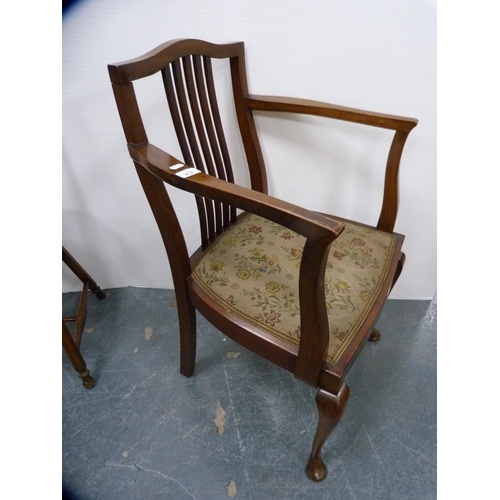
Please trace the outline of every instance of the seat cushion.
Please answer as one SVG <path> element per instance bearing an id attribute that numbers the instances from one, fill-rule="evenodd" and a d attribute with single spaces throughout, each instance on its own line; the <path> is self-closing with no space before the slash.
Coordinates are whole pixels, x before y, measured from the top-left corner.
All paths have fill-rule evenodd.
<path id="1" fill-rule="evenodd" d="M 300 338 L 299 273 L 305 238 L 278 224 L 252 214 L 243 219 L 224 233 L 207 249 L 193 267 L 193 278 L 212 297 L 233 313 L 292 345 L 298 346 Z M 325 276 L 325 292 L 330 334 L 327 360 L 335 364 L 366 317 L 386 277 L 397 237 L 377 230 L 346 222 L 344 232 L 332 243 Z"/>

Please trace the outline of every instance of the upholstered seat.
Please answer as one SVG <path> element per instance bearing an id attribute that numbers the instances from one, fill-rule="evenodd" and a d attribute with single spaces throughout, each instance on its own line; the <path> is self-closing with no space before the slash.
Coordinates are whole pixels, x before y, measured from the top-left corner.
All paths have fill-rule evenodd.
<path id="1" fill-rule="evenodd" d="M 234 314 L 298 348 L 300 341 L 299 275 L 302 253 L 305 242 L 304 237 L 278 224 L 258 216 L 250 214 L 221 235 L 203 254 L 193 267 L 193 278 L 213 298 Z M 342 234 L 332 243 L 325 273 L 325 293 L 329 324 L 329 346 L 325 360 L 335 363 L 342 354 L 370 310 L 385 280 L 395 247 L 396 236 L 352 222 L 344 222 L 345 228 Z"/>

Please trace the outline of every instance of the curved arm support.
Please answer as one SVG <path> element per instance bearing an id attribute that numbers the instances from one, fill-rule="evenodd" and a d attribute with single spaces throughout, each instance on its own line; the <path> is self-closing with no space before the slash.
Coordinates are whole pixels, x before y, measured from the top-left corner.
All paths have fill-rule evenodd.
<path id="1" fill-rule="evenodd" d="M 298 356 L 294 372 L 294 376 L 302 381 L 307 383 L 314 387 L 318 386 L 320 373 L 324 363 L 324 354 L 328 350 L 329 338 L 329 328 L 325 298 L 324 283 L 326 266 L 331 243 L 320 245 L 308 238 L 304 247 L 301 263 L 299 282 L 300 319 L 300 340 Z"/>
<path id="2" fill-rule="evenodd" d="M 392 233 L 395 225 L 398 211 L 399 193 L 398 183 L 399 175 L 399 167 L 404 146 L 409 133 L 397 130 L 395 134 L 391 145 L 386 166 L 385 174 L 384 191 L 382 206 L 377 226 L 380 230 Z"/>
<path id="3" fill-rule="evenodd" d="M 248 108 L 252 110 L 283 112 L 313 115 L 388 129 L 396 131 L 390 148 L 386 166 L 383 201 L 377 228 L 384 231 L 392 232 L 396 221 L 398 206 L 398 176 L 401 157 L 406 140 L 411 130 L 418 124 L 418 120 L 410 118 L 378 113 L 311 100 L 283 97 L 250 95 L 246 100 Z"/>

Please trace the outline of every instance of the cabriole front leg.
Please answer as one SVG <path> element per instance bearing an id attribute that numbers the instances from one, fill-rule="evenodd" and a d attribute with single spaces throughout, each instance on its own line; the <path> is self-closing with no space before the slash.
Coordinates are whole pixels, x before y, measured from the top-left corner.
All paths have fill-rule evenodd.
<path id="1" fill-rule="evenodd" d="M 323 390 L 319 389 L 316 396 L 316 400 L 319 416 L 319 420 L 310 455 L 306 470 L 308 477 L 314 481 L 321 481 L 327 476 L 327 468 L 322 459 L 321 454 L 322 447 L 340 420 L 349 396 L 349 388 L 344 382 L 336 396 Z"/>

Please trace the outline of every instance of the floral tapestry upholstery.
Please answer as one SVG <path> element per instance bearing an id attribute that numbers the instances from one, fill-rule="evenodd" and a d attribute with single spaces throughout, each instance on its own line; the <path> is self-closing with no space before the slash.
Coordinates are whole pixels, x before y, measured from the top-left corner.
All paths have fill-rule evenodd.
<path id="1" fill-rule="evenodd" d="M 257 325 L 273 335 L 298 347 L 300 338 L 300 318 L 298 285 L 301 259 L 305 238 L 282 226 L 252 214 L 247 217 L 220 236 L 204 253 L 193 268 L 193 278 L 208 293 L 226 308 L 247 321 Z M 345 222 L 345 230 L 332 244 L 325 276 L 325 292 L 330 332 L 329 347 L 326 359 L 333 363 L 337 361 L 367 315 L 386 276 L 394 248 L 396 238 L 390 234 Z"/>

